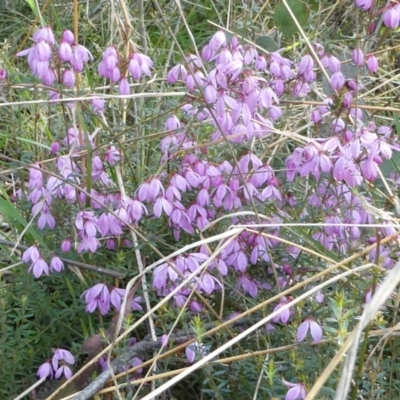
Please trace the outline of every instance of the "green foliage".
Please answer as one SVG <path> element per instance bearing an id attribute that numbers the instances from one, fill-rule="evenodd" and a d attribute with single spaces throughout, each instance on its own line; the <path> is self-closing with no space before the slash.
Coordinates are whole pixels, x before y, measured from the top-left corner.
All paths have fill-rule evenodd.
<path id="1" fill-rule="evenodd" d="M 280 2 L 277 6 L 274 13 L 274 22 L 280 31 L 285 35 L 292 35 L 297 34 L 299 30 L 293 19 L 291 14 L 284 3 Z M 310 11 L 306 3 L 300 0 L 287 0 L 287 4 L 294 16 L 296 20 L 301 27 L 305 27 L 309 19 Z"/>
<path id="2" fill-rule="evenodd" d="M 139 271 L 132 247 L 120 242 L 115 251 L 104 249 L 101 253 L 80 255 L 71 260 L 99 266 L 123 274 L 121 281 L 70 265 L 66 271 L 36 280 L 24 265 L 18 265 L 20 253 L 0 243 L 0 399 L 14 398 L 35 381 L 38 366 L 51 357 L 53 348 L 67 348 L 78 355 L 77 370 L 84 362 L 79 348 L 89 336 L 106 330 L 114 314 L 106 317 L 85 312 L 81 293 L 100 280 L 122 288 Z M 311 297 L 292 308 L 292 325 L 276 324 L 274 331 L 262 328 L 225 352 L 222 357 L 250 357 L 220 364 L 216 362 L 189 376 L 170 390 L 175 398 L 207 399 L 252 399 L 259 382 L 258 398 L 284 398 L 286 391 L 281 377 L 303 382 L 310 389 L 356 324 L 356 318 L 363 310 L 364 295 L 378 276 L 368 273 L 328 287 L 325 301 L 319 305 Z M 21 102 L 0 109 L 0 168 L 0 215 L 2 226 L 0 238 L 25 245 L 40 244 L 48 256 L 58 254 L 62 240 L 71 236 L 73 218 L 79 205 L 54 201 L 54 212 L 63 219 L 55 231 L 38 230 L 32 220 L 30 205 L 24 198 L 15 206 L 12 200 L 27 181 L 25 168 L 34 161 L 46 163 L 51 156 L 47 143 L 64 138 L 70 117 L 67 106 L 56 112 L 46 103 L 28 104 L 28 100 L 42 100 L 41 85 L 29 74 L 26 64 L 13 57 L 33 28 L 33 19 L 40 14 L 35 2 L 0 1 L 0 68 L 4 66 L 14 87 L 1 86 L 0 102 Z M 296 60 L 307 50 L 303 39 L 283 3 L 252 2 L 252 6 L 228 7 L 226 1 L 181 2 L 189 33 L 174 2 L 165 1 L 145 2 L 144 17 L 149 53 L 157 65 L 156 79 L 145 86 L 136 85 L 135 92 L 165 92 L 165 71 L 201 46 L 217 29 L 209 21 L 229 28 L 243 40 L 252 40 L 268 53 L 290 45 Z M 125 191 L 131 196 L 140 184 L 158 171 L 175 169 L 178 159 L 160 167 L 159 142 L 165 135 L 163 124 L 169 113 L 180 115 L 181 98 L 154 98 L 129 100 L 126 104 L 119 99 L 110 99 L 106 126 L 103 119 L 83 107 L 76 116 L 86 133 L 102 128 L 95 140 L 98 147 L 117 146 L 124 155 L 123 168 Z M 369 398 L 397 398 L 400 391 L 398 340 L 393 335 L 384 346 L 376 336 L 372 338 L 361 377 L 357 382 L 360 397 Z M 97 60 L 85 70 L 81 85 L 95 92 L 110 91 L 96 75 L 97 62 L 102 50 L 111 43 L 121 49 L 125 43 L 114 31 L 111 38 L 108 22 L 109 6 L 105 0 L 100 7 L 90 1 L 88 12 L 80 4 L 80 42 L 91 50 Z M 181 329 L 194 329 L 196 339 L 202 342 L 212 351 L 230 340 L 248 326 L 221 330 L 210 337 L 205 335 L 208 324 L 220 324 L 209 309 L 200 318 L 179 310 L 168 303 L 158 311 L 155 321 L 157 334 L 161 335 L 176 325 Z M 328 250 L 310 235 L 311 228 L 289 227 L 284 239 L 307 248 L 311 252 L 300 251 L 293 265 L 293 276 L 308 277 L 343 259 L 345 254 Z M 324 2 L 288 0 L 289 5 L 299 23 L 310 36 L 321 30 L 317 39 L 333 49 L 344 42 Z M 193 236 L 183 233 L 177 243 L 165 218 L 148 220 L 140 230 L 145 239 L 137 246 L 146 267 L 161 258 L 154 248 L 166 255 L 193 242 Z M 243 312 L 272 296 L 269 290 L 261 290 L 256 299 L 246 297 L 236 289 L 237 276 L 224 277 L 225 292 L 205 297 L 211 309 L 224 319 L 235 312 Z M 225 146 L 213 146 L 207 143 L 212 126 L 191 121 L 190 134 L 200 143 L 204 143 L 203 154 L 216 162 L 233 159 L 233 153 Z M 299 347 L 296 342 L 296 329 L 303 322 L 304 314 L 322 322 L 326 341 L 318 346 L 311 345 L 310 340 Z M 59 2 L 51 2 L 44 16 L 47 21 L 54 21 L 58 36 L 64 28 L 72 28 L 72 1 L 59 8 Z M 398 323 L 397 304 L 390 302 L 371 324 L 373 329 L 386 329 Z M 315 181 L 311 177 L 306 183 L 282 182 L 283 189 L 300 199 L 315 189 Z M 318 222 L 326 216 L 319 208 L 299 203 L 290 216 L 302 223 L 306 210 Z M 187 361 L 182 352 L 157 363 L 159 373 L 187 366 Z M 277 282 L 267 271 L 274 264 L 262 262 L 248 269 L 252 275 L 272 286 Z M 334 371 L 320 393 L 321 398 L 333 400 L 340 371 Z M 291 150 L 289 144 L 274 155 L 266 146 L 265 158 L 271 158 L 275 168 L 285 169 L 284 157 Z M 131 38 L 140 49 L 139 19 L 136 2 L 129 2 L 134 28 Z M 381 170 L 386 178 L 394 170 L 400 171 L 400 161 L 396 154 L 391 161 L 382 163 Z M 249 327 L 273 311 L 276 302 L 250 315 L 248 323 Z M 274 216 L 279 212 L 275 206 L 256 204 L 254 210 L 262 214 Z M 289 246 L 273 253 L 273 263 L 287 260 Z M 324 27 L 309 27 L 317 13 L 329 19 Z M 133 333 L 139 339 L 146 338 L 147 331 L 144 325 Z M 293 114 L 294 125 L 303 124 L 304 114 Z M 184 193 L 182 202 L 189 203 L 195 200 L 193 193 Z M 150 289 L 150 305 L 157 305 L 160 299 Z M 248 147 L 237 145 L 234 155 L 248 153 Z M 230 221 L 221 221 L 217 227 L 222 231 L 228 230 Z M 397 115 L 387 113 L 383 118 L 393 118 L 399 133 Z M 109 174 L 113 182 L 117 182 L 116 170 L 110 167 Z M 136 312 L 129 320 L 129 327 L 142 313 Z M 253 352 L 269 349 L 271 353 L 253 356 Z M 376 202 L 383 201 L 380 192 L 375 190 Z M 281 130 L 293 127 L 283 120 Z M 343 0 L 341 10 L 351 6 Z M 303 288 L 294 294 L 301 295 L 308 288 Z M 163 9 L 162 15 L 157 11 L 156 3 Z M 124 343 L 115 352 L 123 352 Z M 133 397 L 136 387 L 127 395 Z M 74 95 L 69 91 L 65 91 L 64 96 Z M 342 211 L 331 209 L 330 214 Z"/>

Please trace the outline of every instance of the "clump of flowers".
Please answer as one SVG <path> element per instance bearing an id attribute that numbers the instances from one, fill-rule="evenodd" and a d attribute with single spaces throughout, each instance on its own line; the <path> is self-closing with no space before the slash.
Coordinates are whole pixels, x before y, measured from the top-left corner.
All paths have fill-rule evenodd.
<path id="1" fill-rule="evenodd" d="M 56 219 L 55 204 L 66 204 L 72 216 L 68 228 L 76 243 L 64 238 L 58 245 L 62 253 L 98 254 L 103 248 L 113 252 L 117 242 L 126 244 L 130 227 L 162 220 L 178 242 L 185 235 L 194 236 L 196 231 L 204 231 L 209 223 L 229 213 L 251 210 L 270 210 L 262 217 L 265 227 L 251 229 L 258 221 L 252 216 L 235 217 L 232 222 L 249 226 L 237 235 L 210 261 L 212 248 L 205 246 L 176 256 L 153 269 L 152 286 L 158 296 L 164 297 L 174 292 L 172 304 L 180 309 L 186 305 L 191 313 L 201 313 L 205 307 L 192 297 L 193 289 L 207 297 L 224 289 L 225 278 L 234 276 L 236 284 L 228 289 L 256 300 L 262 293 L 286 289 L 303 278 L 296 270 L 300 251 L 278 240 L 285 235 L 285 222 L 292 220 L 291 211 L 297 204 L 297 198 L 289 189 L 306 178 L 312 188 L 304 199 L 300 219 L 313 223 L 317 214 L 322 223 L 310 230 L 310 239 L 327 250 L 339 254 L 348 254 L 355 247 L 373 240 L 356 225 L 374 222 L 365 205 L 373 202 L 367 195 L 359 195 L 357 189 L 376 180 L 379 174 L 379 166 L 400 149 L 392 127 L 374 123 L 358 105 L 357 95 L 364 90 L 363 84 L 346 75 L 339 60 L 317 43 L 313 44 L 322 65 L 329 73 L 330 93 L 309 106 L 307 125 L 313 134 L 297 136 L 283 162 L 284 168 L 277 169 L 258 153 L 256 145 L 272 141 L 284 116 L 283 100 L 313 97 L 312 85 L 317 81 L 319 64 L 310 53 L 291 61 L 279 52 L 260 54 L 254 46 L 242 43 L 234 36 L 229 40 L 223 31 L 217 31 L 203 49 L 200 57 L 189 53 L 182 62 L 171 69 L 166 77 L 167 83 L 185 85 L 189 96 L 178 112 L 165 118 L 165 135 L 159 142 L 159 167 L 157 173 L 149 176 L 127 195 L 115 190 L 112 178 L 113 169 L 122 159 L 121 152 L 113 145 L 98 147 L 96 133 L 82 132 L 75 126 L 69 127 L 65 136 L 51 146 L 51 152 L 57 156 L 53 164 L 35 163 L 30 169 L 26 194 L 21 192 L 32 205 L 31 214 L 41 231 L 53 231 L 60 226 L 67 228 L 65 221 Z M 52 86 L 55 81 L 69 89 L 74 86 L 74 73 L 80 73 L 92 56 L 85 48 L 75 43 L 72 32 L 65 31 L 58 46 L 49 27 L 34 33 L 32 47 L 17 55 L 27 55 L 30 69 L 45 85 Z M 103 52 L 97 74 L 118 86 L 119 95 L 130 94 L 129 79 L 139 80 L 144 76 L 151 76 L 152 60 L 136 51 L 124 58 L 113 45 Z M 82 294 L 88 314 L 98 310 L 102 315 L 119 310 L 126 291 L 103 282 L 95 284 Z M 49 265 L 37 244 L 23 252 L 22 259 L 36 278 L 65 269 L 62 260 L 54 253 Z M 57 350 L 52 360 L 42 365 L 38 372 L 39 377 L 70 377 L 73 357 L 64 350 Z M 268 326 L 269 333 L 294 322 L 295 309 L 286 307 L 293 297 L 283 295 L 271 311 L 276 314 Z M 301 343 L 309 333 L 316 344 L 322 341 L 323 330 L 313 317 L 302 315 L 295 338 Z M 352 49 L 351 63 L 374 74 L 379 67 L 376 55 L 364 53 L 362 47 Z M 204 128 L 205 140 L 216 143 L 219 157 L 212 156 L 202 145 L 202 137 L 191 134 L 192 123 Z M 398 2 L 391 2 L 384 11 L 383 21 L 388 28 L 397 28 Z M 306 397 L 305 384 L 282 381 L 289 388 L 285 399 L 302 399 Z M 184 351 L 190 364 L 207 349 L 197 342 Z M 385 267 L 392 267 L 394 255 L 390 244 L 381 247 Z M 104 113 L 104 101 L 95 97 L 91 101 L 95 113 Z M 356 1 L 356 7 L 369 11 L 374 2 Z M 137 296 L 128 306 L 134 310 L 141 310 L 141 298 Z M 88 147 L 93 151 L 89 166 L 81 155 Z M 218 146 L 221 142 L 234 146 L 235 161 L 225 146 Z M 194 278 L 177 292 L 178 285 L 190 275 Z M 85 171 L 90 171 L 91 186 L 86 186 Z M 324 296 L 317 292 L 316 302 L 324 302 Z M 383 237 L 394 233 L 389 229 L 381 231 Z M 264 275 L 254 273 L 262 268 Z M 132 364 L 139 365 L 142 361 L 138 359 Z M 377 255 L 371 251 L 370 260 Z"/>
<path id="2" fill-rule="evenodd" d="M 51 379 L 58 379 L 64 375 L 65 378 L 68 379 L 73 375 L 72 371 L 70 367 L 75 364 L 75 360 L 72 354 L 68 350 L 60 349 L 55 349 L 52 359 L 48 360 L 40 366 L 37 372 L 37 376 L 41 379 L 47 377 Z"/>

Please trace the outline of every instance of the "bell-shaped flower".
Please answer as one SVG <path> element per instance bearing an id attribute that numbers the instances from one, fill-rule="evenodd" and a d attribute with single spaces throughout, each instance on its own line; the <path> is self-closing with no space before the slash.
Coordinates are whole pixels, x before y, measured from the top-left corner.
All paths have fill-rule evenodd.
<path id="1" fill-rule="evenodd" d="M 86 311 L 90 313 L 94 312 L 97 307 L 99 308 L 100 312 L 104 315 L 108 313 L 110 306 L 110 294 L 108 289 L 106 285 L 102 283 L 99 283 L 82 293 L 81 297 L 85 296 L 86 307 Z"/>
<path id="2" fill-rule="evenodd" d="M 393 29 L 397 29 L 399 25 L 400 21 L 400 16 L 398 10 L 394 5 L 390 4 L 389 5 L 384 12 L 383 15 L 382 19 L 386 27 Z"/>
<path id="3" fill-rule="evenodd" d="M 296 383 L 296 384 L 289 382 L 284 379 L 282 379 L 283 382 L 285 386 L 290 388 L 287 393 L 285 397 L 285 400 L 301 400 L 305 399 L 307 394 L 304 385 L 301 383 Z"/>
<path id="4" fill-rule="evenodd" d="M 307 318 L 306 320 L 299 325 L 297 332 L 297 340 L 298 342 L 302 342 L 305 338 L 309 330 L 313 339 L 316 343 L 320 342 L 323 335 L 323 332 L 321 326 L 311 318 Z"/>
<path id="5" fill-rule="evenodd" d="M 49 360 L 44 363 L 38 368 L 37 375 L 40 379 L 50 377 L 48 378 L 52 379 L 54 373 L 50 360 Z"/>

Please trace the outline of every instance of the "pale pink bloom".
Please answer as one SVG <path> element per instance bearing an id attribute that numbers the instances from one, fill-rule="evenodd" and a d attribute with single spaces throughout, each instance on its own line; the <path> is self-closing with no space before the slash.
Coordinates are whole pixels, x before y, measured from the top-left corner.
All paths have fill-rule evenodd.
<path id="1" fill-rule="evenodd" d="M 52 30 L 48 25 L 47 27 L 41 28 L 36 31 L 33 35 L 32 37 L 33 41 L 37 42 L 41 40 L 45 41 L 51 45 L 55 45 L 55 38 Z"/>
<path id="2" fill-rule="evenodd" d="M 32 264 L 28 270 L 28 272 L 32 272 L 35 277 L 35 278 L 39 278 L 43 273 L 47 275 L 49 275 L 49 269 L 48 264 L 42 259 L 44 258 L 39 257 L 39 259 L 32 263 Z"/>
<path id="3" fill-rule="evenodd" d="M 285 386 L 290 388 L 287 393 L 285 397 L 285 400 L 301 400 L 305 399 L 307 394 L 304 385 L 301 383 L 291 383 L 282 378 L 282 380 Z"/>
<path id="4" fill-rule="evenodd" d="M 387 27 L 393 29 L 397 29 L 399 25 L 400 20 L 400 16 L 398 11 L 396 7 L 395 7 L 390 4 L 383 14 L 383 21 L 386 26 Z"/>
<path id="5" fill-rule="evenodd" d="M 283 310 L 273 318 L 273 322 L 276 323 L 280 321 L 281 323 L 285 324 L 289 321 L 290 317 L 290 310 L 288 309 L 284 309 L 286 310 Z M 280 299 L 280 303 L 276 306 L 275 307 L 273 311 L 275 312 L 279 310 L 289 302 L 289 299 L 284 296 Z"/>
<path id="6" fill-rule="evenodd" d="M 352 59 L 355 65 L 360 66 L 362 66 L 364 62 L 364 55 L 360 48 L 354 48 L 352 52 Z"/>
<path id="7" fill-rule="evenodd" d="M 226 44 L 226 37 L 224 32 L 222 31 L 217 31 L 219 32 L 215 33 L 211 39 L 209 44 L 214 53 L 218 51 L 220 48 Z"/>
<path id="8" fill-rule="evenodd" d="M 189 362 L 189 363 L 193 363 L 195 361 L 196 355 L 203 355 L 207 354 L 207 350 L 205 346 L 203 344 L 199 343 L 197 341 L 192 344 L 186 347 L 185 353 Z"/>
<path id="9" fill-rule="evenodd" d="M 36 245 L 34 245 L 25 250 L 22 256 L 22 260 L 26 263 L 30 262 L 28 261 L 36 262 L 40 257 L 40 255 L 38 249 Z"/>
<path id="10" fill-rule="evenodd" d="M 355 0 L 355 5 L 365 11 L 369 10 L 371 7 L 373 3 L 373 0 Z"/>
<path id="11" fill-rule="evenodd" d="M 302 342 L 305 338 L 309 330 L 313 340 L 317 343 L 318 343 L 322 340 L 323 333 L 322 329 L 319 324 L 310 318 L 307 318 L 306 320 L 299 325 L 297 332 L 297 340 L 298 342 Z"/>
<path id="12" fill-rule="evenodd" d="M 53 369 L 51 364 L 49 360 L 48 360 L 40 366 L 37 372 L 37 375 L 40 379 L 48 377 L 51 379 L 52 379 L 53 375 Z"/>
<path id="13" fill-rule="evenodd" d="M 367 63 L 366 63 L 368 71 L 372 73 L 373 73 L 377 72 L 378 68 L 378 61 L 376 57 L 372 55 L 367 58 Z"/>
<path id="14" fill-rule="evenodd" d="M 57 256 L 53 256 L 51 261 L 50 268 L 53 271 L 61 272 L 64 268 L 64 265 L 61 259 Z"/>

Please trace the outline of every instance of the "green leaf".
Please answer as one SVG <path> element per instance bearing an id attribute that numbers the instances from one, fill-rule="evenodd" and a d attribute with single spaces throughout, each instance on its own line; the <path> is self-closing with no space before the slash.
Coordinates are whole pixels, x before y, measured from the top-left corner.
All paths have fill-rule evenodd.
<path id="1" fill-rule="evenodd" d="M 293 35 L 297 33 L 298 29 L 284 3 L 280 2 L 276 8 L 274 15 L 274 22 L 277 28 L 285 35 Z M 298 0 L 288 0 L 287 4 L 291 10 L 295 17 L 301 27 L 303 27 L 307 24 L 309 17 L 310 11 L 306 4 Z"/>
<path id="2" fill-rule="evenodd" d="M 26 1 L 32 10 L 35 16 L 35 17 L 39 18 L 39 11 L 34 0 L 26 0 Z"/>
<path id="3" fill-rule="evenodd" d="M 0 197 L 0 209 L 5 220 L 7 220 L 10 225 L 14 227 L 20 232 L 21 232 L 27 227 L 28 223 L 25 219 L 11 203 L 2 197 Z M 42 235 L 35 229 L 33 225 L 30 225 L 26 231 L 26 235 L 42 246 L 45 250 L 49 251 L 48 247 L 44 241 Z"/>
<path id="4" fill-rule="evenodd" d="M 271 36 L 267 35 L 263 36 L 261 36 L 257 38 L 255 42 L 256 42 L 257 45 L 269 52 L 274 52 L 278 50 L 278 46 Z"/>
<path id="5" fill-rule="evenodd" d="M 0 132 L 0 137 L 4 137 L 6 138 L 13 139 L 40 147 L 50 151 L 51 149 L 50 147 L 46 145 L 30 139 L 21 137 L 9 138 L 11 137 L 7 134 L 3 133 Z"/>

